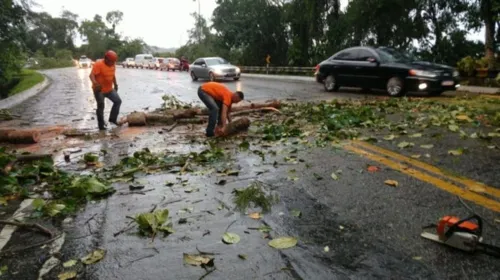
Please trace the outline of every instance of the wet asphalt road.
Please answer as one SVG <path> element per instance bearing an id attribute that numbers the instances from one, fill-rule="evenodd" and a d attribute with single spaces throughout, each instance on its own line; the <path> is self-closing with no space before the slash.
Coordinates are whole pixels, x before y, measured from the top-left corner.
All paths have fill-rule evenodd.
<path id="1" fill-rule="evenodd" d="M 470 213 L 457 197 L 434 186 L 342 149 L 298 147 L 285 143 L 264 148 L 258 143 L 252 143 L 249 151 L 238 151 L 239 139 L 236 143 L 220 144 L 236 155 L 223 166 L 205 167 L 219 169 L 229 168 L 240 170 L 238 178 L 227 177 L 202 169 L 209 174 L 158 174 L 137 176 L 146 189 L 155 189 L 143 195 L 114 195 L 106 200 L 89 203 L 65 229 L 67 237 L 59 258 L 63 261 L 80 258 L 97 247 L 108 250 L 104 260 L 86 268 L 78 267 L 79 279 L 198 279 L 205 274 L 204 269 L 182 265 L 182 253 L 213 252 L 217 269 L 204 279 L 500 279 L 498 260 L 485 255 L 470 255 L 443 247 L 420 238 L 423 226 L 434 223 L 442 216 L 452 214 L 463 217 Z M 68 68 L 45 72 L 54 82 L 48 90 L 14 110 L 28 125 L 68 124 L 80 128 L 93 128 L 96 122 L 92 119 L 95 106 L 88 79 L 89 70 Z M 200 83 L 191 81 L 188 74 L 119 68 L 117 73 L 123 105 L 122 114 L 148 107 L 152 110 L 160 106 L 163 94 L 171 94 L 188 103 L 196 99 L 196 90 Z M 184 133 L 202 135 L 203 127 L 193 129 L 179 128 L 170 133 L 159 134 L 160 128 L 124 129 L 121 137 L 112 140 L 100 139 L 72 143 L 86 151 L 109 151 L 100 159 L 108 165 L 116 163 L 120 155 L 129 154 L 144 147 L 157 151 L 171 150 L 184 153 L 207 148 L 207 142 L 192 142 Z M 325 93 L 321 86 L 313 83 L 285 82 L 244 78 L 239 82 L 227 82 L 228 87 L 243 90 L 250 100 L 287 99 L 311 100 L 335 97 L 348 98 L 365 96 L 357 93 Z M 459 160 L 451 160 L 442 152 L 436 152 L 427 162 L 499 188 L 500 175 L 491 165 L 500 158 L 497 150 L 472 153 Z M 125 217 L 148 211 L 156 204 L 169 208 L 176 233 L 164 238 L 158 238 L 152 243 L 150 239 L 138 237 L 135 230 L 116 236 L 112 234 L 123 228 L 130 220 Z M 264 183 L 267 190 L 281 199 L 261 221 L 256 221 L 233 209 L 232 192 L 234 188 L 243 188 L 256 179 Z M 14 259 L 8 261 L 9 270 L 18 270 L 17 274 L 5 279 L 35 279 L 43 258 L 38 254 L 24 254 L 22 263 Z M 280 251 L 267 247 L 268 237 L 259 231 L 248 230 L 266 224 L 272 228 L 271 237 L 290 235 L 299 238 L 298 247 Z M 490 243 L 500 244 L 500 223 L 486 226 L 485 238 Z M 471 207 L 491 223 L 499 217 L 498 213 L 468 202 Z M 226 245 L 221 242 L 221 235 L 226 231 L 237 233 L 242 238 L 239 244 Z M 64 270 L 59 264 L 45 279 L 57 279 L 57 274 Z M 381 171 L 374 173 L 365 172 L 368 165 L 380 165 Z M 397 180 L 400 185 L 396 188 L 383 185 L 386 179 Z M 128 191 L 128 183 L 114 183 L 118 191 Z M 264 160 L 253 153 L 254 148 L 263 151 L 266 156 Z M 291 163 L 286 159 L 295 154 L 300 161 Z M 291 210 L 301 210 L 301 217 L 292 217 Z M 222 179 L 229 181 L 224 187 L 214 184 Z M 473 149 L 482 149 L 471 143 L 463 143 Z M 237 254 L 247 254 L 248 260 L 241 260 Z M 173 187 L 166 187 L 164 182 L 176 182 Z M 185 187 L 176 177 L 188 180 Z M 338 174 L 338 180 L 331 179 L 331 172 Z M 12 242 L 21 241 L 23 236 L 16 236 Z M 187 223 L 178 224 L 181 218 L 187 218 Z M 186 187 L 200 190 L 188 193 Z M 409 156 L 417 151 L 405 151 Z M 379 143 L 390 150 L 390 145 Z"/>
<path id="2" fill-rule="evenodd" d="M 88 77 L 90 69 L 65 68 L 43 71 L 53 82 L 51 86 L 41 94 L 16 107 L 12 111 L 15 115 L 20 115 L 24 125 L 47 125 L 64 124 L 79 128 L 93 128 L 97 122 L 93 119 L 96 105 L 91 89 L 91 84 Z M 196 91 L 203 81 L 192 82 L 187 72 L 169 72 L 150 70 L 117 68 L 117 76 L 119 87 L 119 94 L 123 101 L 121 109 L 121 115 L 136 111 L 152 110 L 160 107 L 163 102 L 162 95 L 172 95 L 184 102 L 192 102 L 200 104 Z M 293 81 L 284 81 L 242 77 L 241 81 L 222 81 L 232 90 L 242 90 L 247 100 L 252 102 L 273 99 L 285 100 L 285 99 L 310 101 L 314 100 L 338 98 L 359 98 L 367 96 L 358 92 L 329 93 L 325 92 L 321 84 Z M 105 115 L 109 114 L 111 103 L 107 99 Z"/>

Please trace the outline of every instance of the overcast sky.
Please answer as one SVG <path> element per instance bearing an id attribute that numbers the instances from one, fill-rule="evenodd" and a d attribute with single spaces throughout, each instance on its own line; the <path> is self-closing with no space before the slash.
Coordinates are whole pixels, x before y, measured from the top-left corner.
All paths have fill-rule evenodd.
<path id="1" fill-rule="evenodd" d="M 54 16 L 59 16 L 62 10 L 66 9 L 79 15 L 80 19 L 92 19 L 96 13 L 104 17 L 108 11 L 119 10 L 124 13 L 124 17 L 117 30 L 123 36 L 127 36 L 133 38 L 141 38 L 149 45 L 167 48 L 174 47 L 179 47 L 185 43 L 188 38 L 187 31 L 193 27 L 194 21 L 190 14 L 198 11 L 198 1 L 188 0 L 142 0 L 138 1 L 122 0 L 34 0 L 41 6 L 34 10 L 45 11 Z M 200 0 L 201 14 L 206 18 L 210 19 L 213 11 L 216 7 L 215 0 Z M 470 34 L 470 39 L 478 39 L 483 40 L 482 34 Z M 347 4 L 348 0 L 340 0 L 343 10 Z M 77 39 L 76 44 L 81 44 L 80 38 Z"/>

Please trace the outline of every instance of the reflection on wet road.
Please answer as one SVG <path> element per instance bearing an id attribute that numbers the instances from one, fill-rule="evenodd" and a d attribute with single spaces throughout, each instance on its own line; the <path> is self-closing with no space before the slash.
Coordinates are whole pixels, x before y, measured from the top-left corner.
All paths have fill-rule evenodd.
<path id="1" fill-rule="evenodd" d="M 91 89 L 91 84 L 88 77 L 90 69 L 65 68 L 43 71 L 54 82 L 48 89 L 34 98 L 20 105 L 12 110 L 15 114 L 20 115 L 25 123 L 31 125 L 43 125 L 66 124 L 79 128 L 92 128 L 96 126 L 94 118 L 96 105 Z M 204 81 L 192 82 L 187 72 L 168 72 L 151 70 L 131 69 L 125 69 L 117 67 L 117 76 L 119 87 L 119 93 L 123 101 L 121 111 L 121 115 L 136 111 L 152 110 L 161 107 L 163 94 L 177 97 L 181 101 L 201 104 L 197 96 L 197 89 Z M 313 83 L 250 78 L 243 77 L 241 81 L 222 81 L 232 90 L 243 90 L 248 101 L 258 101 L 272 99 L 282 99 L 311 100 L 326 99 L 335 97 L 354 98 L 363 96 L 362 94 L 350 93 L 325 93 L 321 85 Z M 111 104 L 107 99 L 105 113 L 109 114 Z"/>

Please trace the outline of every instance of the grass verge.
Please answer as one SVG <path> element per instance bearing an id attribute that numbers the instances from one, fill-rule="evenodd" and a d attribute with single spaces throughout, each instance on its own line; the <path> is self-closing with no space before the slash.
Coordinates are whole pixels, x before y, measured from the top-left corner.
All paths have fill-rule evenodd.
<path id="1" fill-rule="evenodd" d="M 24 91 L 31 88 L 37 84 L 43 81 L 44 79 L 43 75 L 39 73 L 36 71 L 27 69 L 23 69 L 21 73 L 19 74 L 18 78 L 20 79 L 18 83 L 14 87 L 9 90 L 8 95 L 9 96 L 11 96 Z"/>

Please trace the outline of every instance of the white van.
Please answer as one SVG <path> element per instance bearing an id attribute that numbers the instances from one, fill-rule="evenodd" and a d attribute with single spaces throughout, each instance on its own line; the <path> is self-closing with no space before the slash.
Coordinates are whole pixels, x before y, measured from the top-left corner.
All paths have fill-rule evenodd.
<path id="1" fill-rule="evenodd" d="M 143 69 L 145 67 L 147 68 L 149 64 L 153 62 L 153 55 L 151 54 L 137 54 L 135 58 L 135 67 Z"/>

